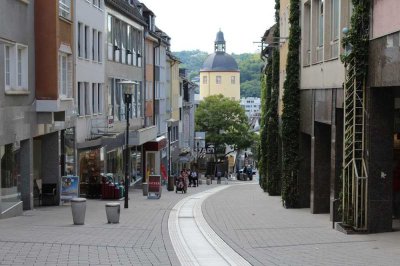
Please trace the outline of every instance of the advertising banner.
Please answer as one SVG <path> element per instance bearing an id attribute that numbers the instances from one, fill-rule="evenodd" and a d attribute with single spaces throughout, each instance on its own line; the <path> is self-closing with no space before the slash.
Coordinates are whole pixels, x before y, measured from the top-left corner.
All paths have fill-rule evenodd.
<path id="1" fill-rule="evenodd" d="M 149 175 L 148 182 L 148 198 L 160 198 L 161 196 L 161 176 L 159 175 Z"/>
<path id="2" fill-rule="evenodd" d="M 62 201 L 71 200 L 72 198 L 79 197 L 79 177 L 77 176 L 62 176 L 61 179 L 61 194 L 60 198 Z"/>

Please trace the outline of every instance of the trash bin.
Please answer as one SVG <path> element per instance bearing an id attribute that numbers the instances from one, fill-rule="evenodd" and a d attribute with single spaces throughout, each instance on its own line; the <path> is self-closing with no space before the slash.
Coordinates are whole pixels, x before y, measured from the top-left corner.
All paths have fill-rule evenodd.
<path id="1" fill-rule="evenodd" d="M 86 198 L 75 198 L 71 199 L 71 207 L 74 225 L 82 225 L 84 224 L 86 208 Z"/>
<path id="2" fill-rule="evenodd" d="M 106 214 L 108 223 L 119 223 L 120 213 L 120 203 L 107 203 L 105 207 L 106 209 Z"/>
<path id="3" fill-rule="evenodd" d="M 169 176 L 168 179 L 168 183 L 167 190 L 170 191 L 174 191 L 174 176 Z"/>
<path id="4" fill-rule="evenodd" d="M 146 183 L 142 183 L 143 196 L 148 196 L 148 184 Z"/>
<path id="5" fill-rule="evenodd" d="M 206 183 L 208 185 L 212 184 L 211 183 L 211 179 L 209 178 L 207 178 Z"/>

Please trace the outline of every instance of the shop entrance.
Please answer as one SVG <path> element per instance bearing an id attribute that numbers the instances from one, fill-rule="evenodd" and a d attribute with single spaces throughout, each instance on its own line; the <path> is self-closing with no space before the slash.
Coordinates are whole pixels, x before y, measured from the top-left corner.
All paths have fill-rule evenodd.
<path id="1" fill-rule="evenodd" d="M 400 230 L 400 170 L 400 91 L 395 91 L 394 106 L 394 119 L 393 142 L 393 176 L 392 189 L 393 193 L 392 202 L 392 206 L 393 228 Z"/>

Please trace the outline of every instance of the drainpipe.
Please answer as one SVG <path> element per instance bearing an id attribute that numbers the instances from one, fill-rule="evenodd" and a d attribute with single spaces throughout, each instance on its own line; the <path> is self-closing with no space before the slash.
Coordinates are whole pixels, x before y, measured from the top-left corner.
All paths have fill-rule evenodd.
<path id="1" fill-rule="evenodd" d="M 142 55 L 143 61 L 143 67 L 144 71 L 143 76 L 144 87 L 143 85 L 144 90 L 142 96 L 143 94 L 143 110 L 144 114 L 143 115 L 144 119 L 144 123 L 143 127 L 145 128 L 149 125 L 147 125 L 146 112 L 147 108 L 146 108 L 147 90 L 146 71 L 147 66 L 146 65 L 146 36 L 148 35 L 148 31 L 146 30 L 144 30 L 144 36 L 143 53 L 143 57 Z"/>
<path id="2" fill-rule="evenodd" d="M 158 43 L 157 45 L 153 47 L 153 125 L 156 125 L 155 116 L 156 116 L 155 109 L 155 101 L 156 83 L 155 71 L 156 65 L 156 48 L 160 47 L 161 45 L 161 38 L 156 38 L 158 39 Z"/>

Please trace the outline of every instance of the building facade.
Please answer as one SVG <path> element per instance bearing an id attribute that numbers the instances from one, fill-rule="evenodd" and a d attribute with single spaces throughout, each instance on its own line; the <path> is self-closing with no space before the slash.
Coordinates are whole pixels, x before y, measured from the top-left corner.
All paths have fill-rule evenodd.
<path id="1" fill-rule="evenodd" d="M 126 107 L 124 101 L 123 85 L 119 82 L 128 81 L 133 89 L 129 120 L 129 137 L 128 144 L 132 160 L 129 166 L 130 171 L 134 178 L 144 176 L 143 146 L 146 142 L 154 140 L 157 136 L 156 129 L 153 125 L 145 125 L 145 89 L 144 34 L 146 30 L 147 23 L 142 15 L 143 9 L 136 1 L 125 1 L 121 0 L 117 1 L 105 0 L 105 6 L 106 10 L 107 44 L 105 48 L 106 59 L 105 78 L 107 89 L 107 93 L 105 100 L 108 114 L 109 126 L 108 135 L 113 135 L 113 138 L 106 138 L 102 141 L 106 147 L 105 151 L 106 169 L 106 173 L 113 173 L 121 180 L 124 176 L 123 161 L 124 153 L 126 122 Z"/>
<path id="2" fill-rule="evenodd" d="M 0 218 L 7 217 L 22 213 L 23 209 L 33 209 L 33 198 L 31 194 L 33 190 L 32 170 L 33 162 L 33 137 L 36 131 L 36 111 L 32 104 L 35 100 L 35 47 L 34 24 L 34 5 L 22 2 L 9 0 L 0 2 L 0 19 L 2 26 L 0 30 L 0 118 L 2 125 L 0 129 L 0 158 L 1 162 L 0 181 Z"/>
<path id="3" fill-rule="evenodd" d="M 249 97 L 245 98 L 241 98 L 240 103 L 240 104 L 245 111 L 246 115 L 249 117 L 256 113 L 260 113 L 261 103 L 261 99 L 256 97 Z"/>
<path id="4" fill-rule="evenodd" d="M 400 178 L 399 174 L 400 150 L 399 139 L 400 128 L 399 124 L 400 118 L 400 77 L 398 71 L 400 65 L 399 56 L 399 43 L 400 21 L 397 15 L 400 10 L 399 2 L 392 0 L 386 1 L 373 1 L 372 8 L 372 16 L 370 32 L 367 86 L 365 92 L 366 119 L 365 126 L 365 144 L 366 154 L 365 159 L 368 173 L 367 210 L 367 226 L 369 231 L 376 232 L 389 232 L 393 230 L 393 216 L 396 220 L 400 215 L 399 210 L 400 206 L 398 182 Z"/>
<path id="5" fill-rule="evenodd" d="M 102 137 L 104 133 L 108 128 L 108 120 L 105 103 L 105 59 L 104 46 L 106 34 L 105 33 L 105 6 L 103 0 L 98 0 L 89 2 L 84 0 L 74 0 L 74 6 L 75 26 L 74 30 L 75 40 L 74 44 L 75 56 L 74 60 L 75 64 L 75 78 L 74 82 L 75 94 L 75 103 L 77 115 L 76 128 L 77 170 L 75 174 L 79 176 L 81 184 L 80 189 L 81 194 L 87 194 L 88 190 L 87 185 L 94 182 L 99 183 L 101 173 L 105 173 L 105 162 L 104 158 L 105 152 L 102 142 Z"/>
<path id="6" fill-rule="evenodd" d="M 226 97 L 239 101 L 240 99 L 240 71 L 234 58 L 230 55 L 226 53 L 226 44 L 223 33 L 219 30 L 214 45 L 215 53 L 209 55 L 204 62 L 200 72 L 200 96 L 203 98 L 212 95 L 222 94 Z"/>

